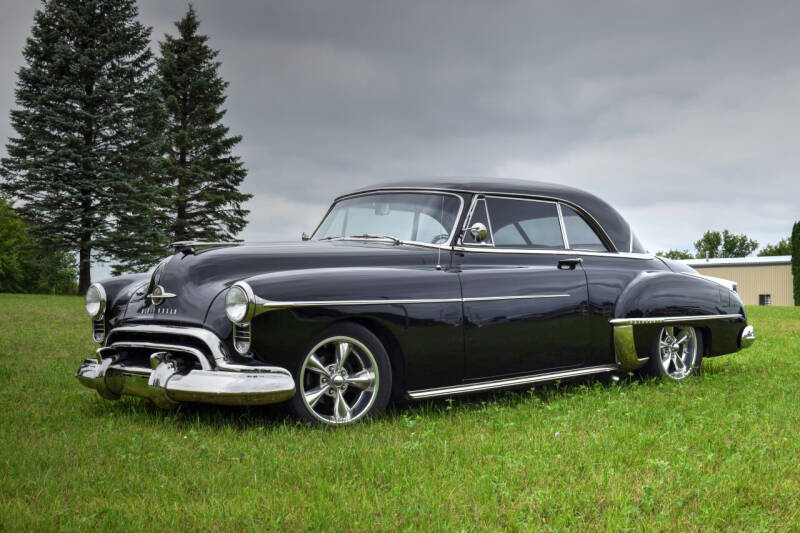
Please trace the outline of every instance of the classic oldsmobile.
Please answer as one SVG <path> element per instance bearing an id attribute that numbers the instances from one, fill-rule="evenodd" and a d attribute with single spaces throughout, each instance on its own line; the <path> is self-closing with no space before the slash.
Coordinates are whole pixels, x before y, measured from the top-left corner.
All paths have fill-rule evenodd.
<path id="1" fill-rule="evenodd" d="M 702 276 L 683 264 L 647 254 L 623 217 L 603 200 L 580 190 L 548 183 L 487 179 L 436 179 L 368 187 L 337 198 L 313 234 L 296 243 L 256 244 L 184 242 L 149 274 L 116 277 L 91 286 L 85 298 L 94 340 L 102 346 L 79 368 L 76 378 L 108 400 L 125 395 L 143 397 L 166 409 L 183 402 L 250 405 L 284 402 L 300 418 L 322 424 L 346 424 L 381 414 L 391 399 L 420 399 L 515 387 L 581 376 L 637 371 L 671 380 L 682 380 L 698 371 L 703 358 L 723 355 L 749 346 L 756 339 L 733 283 Z"/>

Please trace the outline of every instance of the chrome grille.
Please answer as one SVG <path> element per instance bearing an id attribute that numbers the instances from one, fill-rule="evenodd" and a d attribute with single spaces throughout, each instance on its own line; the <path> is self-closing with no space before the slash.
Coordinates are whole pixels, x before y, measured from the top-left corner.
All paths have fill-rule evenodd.
<path id="1" fill-rule="evenodd" d="M 251 340 L 251 330 L 250 323 L 242 326 L 234 325 L 233 328 L 233 344 L 236 351 L 241 354 L 245 354 L 250 350 Z"/>

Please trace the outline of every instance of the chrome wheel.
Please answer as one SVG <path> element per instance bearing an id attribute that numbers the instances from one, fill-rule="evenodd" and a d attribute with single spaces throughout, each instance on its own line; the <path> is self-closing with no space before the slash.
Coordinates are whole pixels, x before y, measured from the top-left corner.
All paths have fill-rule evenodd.
<path id="1" fill-rule="evenodd" d="M 673 379 L 680 380 L 691 374 L 697 363 L 698 347 L 697 336 L 694 327 L 676 327 L 663 327 L 659 335 L 658 353 L 664 374 Z"/>
<path id="2" fill-rule="evenodd" d="M 353 338 L 344 336 L 335 336 L 323 340 L 309 351 L 300 370 L 300 396 L 303 403 L 310 413 L 318 420 L 330 424 L 344 424 L 356 421 L 369 412 L 375 402 L 379 388 L 379 376 L 377 364 L 373 354 L 364 344 Z"/>

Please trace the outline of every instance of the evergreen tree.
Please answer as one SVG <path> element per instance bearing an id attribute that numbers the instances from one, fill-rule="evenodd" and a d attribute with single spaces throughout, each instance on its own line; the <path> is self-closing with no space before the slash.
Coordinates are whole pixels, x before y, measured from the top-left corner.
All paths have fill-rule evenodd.
<path id="1" fill-rule="evenodd" d="M 228 136 L 229 129 L 220 122 L 226 113 L 221 107 L 226 99 L 224 92 L 228 85 L 218 74 L 220 64 L 216 59 L 218 52 L 207 46 L 208 37 L 197 33 L 199 21 L 191 4 L 184 18 L 174 24 L 179 32 L 176 37 L 166 35 L 160 46 L 161 56 L 157 62 L 161 98 L 166 115 L 165 142 L 164 151 L 167 179 L 171 189 L 171 222 L 167 227 L 167 232 L 175 241 L 195 239 L 214 241 L 232 240 L 245 226 L 247 211 L 241 205 L 252 196 L 241 192 L 239 188 L 247 173 L 239 157 L 232 154 L 232 150 L 241 140 L 241 136 Z"/>
<path id="2" fill-rule="evenodd" d="M 126 217 L 127 232 L 147 229 L 149 206 L 158 193 L 152 179 L 147 179 L 159 143 L 150 138 L 148 113 L 152 113 L 150 76 L 153 62 L 148 46 L 150 30 L 136 21 L 138 11 L 134 0 L 43 0 L 41 8 L 36 11 L 32 31 L 23 52 L 26 64 L 19 70 L 16 91 L 16 108 L 11 113 L 12 124 L 17 134 L 7 143 L 8 157 L 2 160 L 2 190 L 20 202 L 19 212 L 32 224 L 31 230 L 38 240 L 75 249 L 79 256 L 79 292 L 85 292 L 90 282 L 91 259 L 108 260 L 118 254 L 120 241 L 115 234 Z M 164 240 L 150 227 L 150 239 Z M 138 217 L 125 216 L 136 212 Z"/>
<path id="3" fill-rule="evenodd" d="M 798 221 L 794 224 L 791 236 L 792 258 L 793 290 L 794 302 L 795 306 L 800 306 L 800 221 Z"/>

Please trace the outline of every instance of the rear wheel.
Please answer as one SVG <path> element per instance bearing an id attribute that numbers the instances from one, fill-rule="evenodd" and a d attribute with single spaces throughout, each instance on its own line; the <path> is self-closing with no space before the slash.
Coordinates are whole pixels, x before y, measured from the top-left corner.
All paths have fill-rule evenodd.
<path id="1" fill-rule="evenodd" d="M 382 414 L 388 403 L 392 387 L 391 365 L 385 349 L 377 337 L 365 327 L 352 323 L 342 323 L 329 328 L 310 344 L 295 374 L 297 381 L 297 392 L 290 402 L 291 409 L 300 418 L 310 422 L 328 425 L 344 425 Z"/>
<path id="2" fill-rule="evenodd" d="M 696 374 L 700 367 L 702 360 L 702 335 L 696 328 L 689 326 L 668 326 L 660 329 L 654 340 L 651 356 L 648 362 L 647 371 L 654 376 L 679 381 L 691 375 Z"/>

